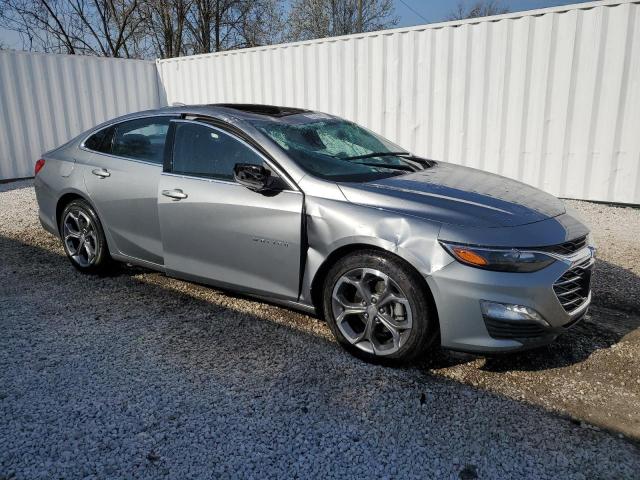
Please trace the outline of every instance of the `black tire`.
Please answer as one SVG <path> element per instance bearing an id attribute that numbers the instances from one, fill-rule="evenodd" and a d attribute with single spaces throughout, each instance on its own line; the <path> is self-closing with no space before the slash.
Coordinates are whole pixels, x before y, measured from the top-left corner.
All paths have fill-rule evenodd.
<path id="1" fill-rule="evenodd" d="M 361 250 L 348 255 L 337 261 L 328 271 L 323 288 L 323 306 L 324 316 L 339 344 L 355 356 L 367 362 L 390 365 L 399 365 L 416 359 L 439 347 L 439 324 L 434 304 L 426 283 L 415 270 L 402 259 L 392 254 L 377 250 Z M 344 276 L 360 269 L 374 269 L 387 275 L 401 291 L 411 308 L 412 325 L 396 352 L 377 355 L 364 350 L 347 339 L 339 327 L 334 316 L 332 295 L 337 282 Z M 359 316 L 362 322 L 366 322 L 363 317 Z"/>
<path id="2" fill-rule="evenodd" d="M 111 264 L 111 260 L 103 228 L 99 219 L 96 213 L 89 203 L 81 199 L 75 199 L 68 203 L 65 207 L 59 219 L 59 230 L 61 237 L 64 250 L 69 260 L 74 267 L 82 273 L 93 274 L 101 274 L 107 272 Z M 80 216 L 81 220 L 81 224 L 76 224 L 80 232 L 87 232 L 86 240 L 89 245 L 94 248 L 95 253 L 93 257 L 90 261 L 85 262 L 81 260 L 83 256 L 89 256 L 84 249 L 80 255 L 74 255 L 72 249 L 75 245 L 76 239 L 74 238 L 65 239 L 65 220 L 69 225 L 73 224 L 72 215 Z M 87 217 L 90 221 L 91 230 L 82 228 Z M 84 234 L 81 239 L 85 239 Z"/>

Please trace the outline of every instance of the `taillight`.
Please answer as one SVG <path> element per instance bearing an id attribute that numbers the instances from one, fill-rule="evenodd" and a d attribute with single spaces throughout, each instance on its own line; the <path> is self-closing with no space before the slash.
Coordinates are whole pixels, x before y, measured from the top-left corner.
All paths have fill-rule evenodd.
<path id="1" fill-rule="evenodd" d="M 42 168 L 43 168 L 45 164 L 45 160 L 43 159 L 39 159 L 35 164 L 35 175 L 37 175 Z"/>

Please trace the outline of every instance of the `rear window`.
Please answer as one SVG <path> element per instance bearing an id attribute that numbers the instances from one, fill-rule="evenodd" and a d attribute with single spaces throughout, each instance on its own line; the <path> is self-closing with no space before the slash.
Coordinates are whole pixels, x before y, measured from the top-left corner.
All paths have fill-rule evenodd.
<path id="1" fill-rule="evenodd" d="M 113 137 L 115 127 L 108 127 L 97 132 L 91 136 L 84 142 L 84 146 L 89 149 L 97 152 L 106 153 L 110 153 L 111 149 L 111 144 Z"/>
<path id="2" fill-rule="evenodd" d="M 163 164 L 164 149 L 169 123 L 172 117 L 150 117 L 126 121 L 103 129 L 93 134 L 85 140 L 84 147 L 96 152 L 114 155 L 159 164 Z"/>
<path id="3" fill-rule="evenodd" d="M 111 152 L 113 155 L 160 164 L 163 164 L 163 155 L 165 142 L 169 124 L 170 117 L 152 117 L 127 121 L 116 125 Z"/>

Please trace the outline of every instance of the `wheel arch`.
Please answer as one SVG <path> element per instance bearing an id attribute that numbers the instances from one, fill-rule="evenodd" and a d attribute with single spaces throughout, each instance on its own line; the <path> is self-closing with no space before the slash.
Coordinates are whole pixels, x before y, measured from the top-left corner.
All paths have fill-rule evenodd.
<path id="1" fill-rule="evenodd" d="M 87 196 L 76 190 L 66 192 L 60 196 L 56 204 L 55 214 L 56 224 L 58 231 L 60 230 L 60 222 L 62 214 L 66 206 L 71 202 L 76 199 L 80 199 L 86 202 L 95 210 L 95 208 L 92 203 Z"/>
<path id="2" fill-rule="evenodd" d="M 323 309 L 322 292 L 327 275 L 332 266 L 336 264 L 340 259 L 359 251 L 377 251 L 389 256 L 393 257 L 414 273 L 427 295 L 431 307 L 439 324 L 436 304 L 431 290 L 425 278 L 415 266 L 404 256 L 396 252 L 392 251 L 377 244 L 358 242 L 343 245 L 333 250 L 325 259 L 318 268 L 315 273 L 311 282 L 310 295 L 313 304 L 319 316 L 323 317 Z"/>

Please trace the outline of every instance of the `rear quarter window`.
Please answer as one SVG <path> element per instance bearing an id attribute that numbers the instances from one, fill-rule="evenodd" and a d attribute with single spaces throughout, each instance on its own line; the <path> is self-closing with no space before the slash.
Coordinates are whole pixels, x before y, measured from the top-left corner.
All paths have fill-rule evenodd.
<path id="1" fill-rule="evenodd" d="M 111 153 L 111 145 L 115 129 L 116 128 L 112 126 L 101 130 L 95 133 L 88 138 L 84 143 L 84 147 L 91 150 L 102 153 Z"/>

